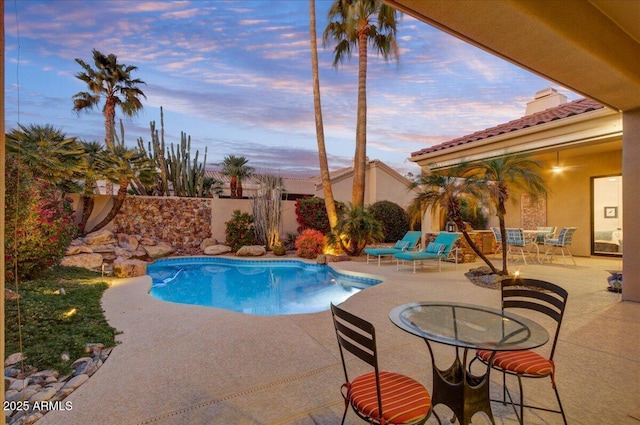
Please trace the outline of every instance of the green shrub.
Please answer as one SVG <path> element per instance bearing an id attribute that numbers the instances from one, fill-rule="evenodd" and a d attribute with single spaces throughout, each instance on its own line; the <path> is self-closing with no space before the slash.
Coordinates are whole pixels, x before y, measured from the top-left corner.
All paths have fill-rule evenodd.
<path id="1" fill-rule="evenodd" d="M 410 230 L 409 219 L 407 212 L 402 207 L 395 203 L 388 201 L 378 201 L 369 207 L 370 212 L 376 220 L 378 220 L 382 225 L 384 236 L 384 242 L 395 242 L 403 238 L 406 232 Z"/>
<path id="2" fill-rule="evenodd" d="M 324 199 L 317 197 L 310 198 L 297 199 L 295 209 L 298 224 L 299 226 L 296 231 L 301 232 L 306 229 L 314 229 L 326 234 L 330 232 L 330 225 Z M 345 208 L 343 203 L 339 202 L 336 202 L 336 210 L 339 217 Z"/>
<path id="3" fill-rule="evenodd" d="M 326 240 L 324 234 L 317 230 L 311 229 L 306 229 L 296 238 L 295 247 L 296 245 L 297 255 L 303 258 L 313 259 L 323 252 L 326 244 Z"/>
<path id="4" fill-rule="evenodd" d="M 345 214 L 340 218 L 333 232 L 328 237 L 328 242 L 330 246 L 341 249 L 344 252 L 351 256 L 356 256 L 360 255 L 368 243 L 379 241 L 384 238 L 382 231 L 382 224 L 372 216 L 369 210 L 359 206 L 357 207 L 349 206 L 346 210 Z"/>
<path id="5" fill-rule="evenodd" d="M 225 222 L 226 228 L 225 232 L 226 236 L 226 244 L 230 246 L 234 252 L 245 245 L 252 245 L 256 244 L 256 239 L 255 234 L 253 217 L 247 213 L 243 213 L 239 210 L 234 210 L 231 220 Z"/>
<path id="6" fill-rule="evenodd" d="M 35 178 L 25 165 L 12 158 L 7 158 L 6 165 L 5 254 L 6 273 L 4 277 L 8 280 L 14 279 L 16 268 L 18 277 L 22 279 L 30 279 L 38 277 L 59 263 L 71 241 L 77 234 L 78 228 L 74 223 L 73 212 L 70 199 L 66 198 L 51 184 Z"/>

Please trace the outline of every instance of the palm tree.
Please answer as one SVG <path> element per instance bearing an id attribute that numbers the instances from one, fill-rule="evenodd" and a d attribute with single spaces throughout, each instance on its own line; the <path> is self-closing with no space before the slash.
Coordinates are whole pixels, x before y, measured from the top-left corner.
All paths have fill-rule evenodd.
<path id="1" fill-rule="evenodd" d="M 14 129 L 6 135 L 6 147 L 8 152 L 13 154 L 33 172 L 34 177 L 44 180 L 54 185 L 63 192 L 75 190 L 72 177 L 81 169 L 84 151 L 75 138 L 67 138 L 63 132 L 50 125 L 33 125 L 26 126 L 19 124 L 18 129 Z"/>
<path id="2" fill-rule="evenodd" d="M 482 197 L 482 192 L 478 190 L 477 182 L 470 179 L 463 179 L 456 177 L 458 170 L 456 169 L 451 174 L 435 173 L 421 176 L 410 183 L 409 188 L 413 190 L 419 187 L 420 191 L 409 206 L 409 213 L 414 221 L 429 207 L 434 214 L 440 212 L 445 213 L 449 220 L 454 222 L 469 246 L 489 267 L 493 273 L 498 274 L 497 270 L 491 262 L 477 247 L 468 234 L 462 216 L 461 199 L 473 200 Z"/>
<path id="3" fill-rule="evenodd" d="M 229 155 L 224 158 L 222 163 L 223 167 L 223 174 L 230 177 L 230 197 L 233 199 L 241 199 L 243 195 L 242 180 L 251 176 L 253 172 L 253 168 L 246 165 L 248 163 L 248 159 L 243 156 L 237 157 L 233 155 Z"/>
<path id="4" fill-rule="evenodd" d="M 488 197 L 495 208 L 499 221 L 501 235 L 506 235 L 505 220 L 506 209 L 505 205 L 511 191 L 520 191 L 530 194 L 533 199 L 547 194 L 546 184 L 540 173 L 541 165 L 537 162 L 521 155 L 510 155 L 476 163 L 467 164 L 461 174 L 464 177 L 479 181 L 488 193 Z M 501 273 L 508 276 L 507 261 L 507 244 L 503 242 L 502 247 L 503 268 Z"/>
<path id="5" fill-rule="evenodd" d="M 356 256 L 360 255 L 368 243 L 379 241 L 384 239 L 383 227 L 381 222 L 375 219 L 372 213 L 363 207 L 359 206 L 355 206 L 351 204 L 346 209 L 344 216 L 339 219 L 334 231 L 328 235 L 328 243 L 334 246 L 339 245 L 342 250 L 351 256 Z"/>
<path id="6" fill-rule="evenodd" d="M 366 157 L 366 121 L 367 115 L 366 92 L 367 66 L 367 45 L 370 44 L 386 61 L 391 57 L 399 58 L 399 53 L 396 38 L 397 11 L 377 0 L 335 0 L 329 11 L 329 23 L 324 32 L 323 38 L 325 46 L 330 38 L 336 42 L 333 67 L 344 61 L 345 57 L 350 58 L 352 49 L 357 47 L 359 60 L 356 138 L 356 144 L 354 162 L 354 179 L 352 193 L 352 204 L 357 207 L 364 204 Z"/>
<path id="7" fill-rule="evenodd" d="M 320 90 L 318 64 L 315 7 L 315 0 L 309 0 L 310 16 L 310 32 L 311 52 L 313 81 L 314 103 L 315 119 L 319 161 L 320 171 L 325 204 L 331 230 L 334 229 L 338 221 L 338 217 L 335 202 L 333 195 L 327 158 L 324 135 Z"/>
<path id="8" fill-rule="evenodd" d="M 92 49 L 93 57 L 96 69 L 94 69 L 80 58 L 74 59 L 85 71 L 76 74 L 76 78 L 87 84 L 89 91 L 76 93 L 73 97 L 75 111 L 90 110 L 97 106 L 103 96 L 105 103 L 103 109 L 105 120 L 105 145 L 111 150 L 114 146 L 114 135 L 116 107 L 120 108 L 125 115 L 130 117 L 136 115 L 143 107 L 140 98 L 146 98 L 145 94 L 137 86 L 147 83 L 139 79 L 131 79 L 131 73 L 139 68 L 135 66 L 128 66 L 118 63 L 116 55 L 110 54 L 106 56 L 97 50 Z"/>
<path id="9" fill-rule="evenodd" d="M 98 166 L 99 159 L 104 153 L 104 147 L 101 143 L 93 141 L 94 142 L 81 142 L 84 152 L 81 171 L 76 178 L 82 182 L 82 195 L 83 207 L 81 219 L 79 225 L 80 231 L 83 232 L 94 208 L 94 195 L 97 189 L 97 180 L 103 179 Z"/>
<path id="10" fill-rule="evenodd" d="M 155 165 L 144 152 L 137 148 L 127 148 L 124 144 L 124 132 L 121 122 L 122 139 L 120 140 L 114 135 L 115 143 L 113 148 L 104 150 L 101 155 L 97 156 L 96 166 L 98 173 L 107 178 L 110 182 L 119 184 L 119 188 L 110 211 L 101 222 L 97 224 L 90 230 L 84 234 L 94 232 L 102 228 L 112 221 L 120 210 L 125 201 L 131 182 L 135 179 L 147 185 L 152 185 L 157 183 L 158 175 Z"/>

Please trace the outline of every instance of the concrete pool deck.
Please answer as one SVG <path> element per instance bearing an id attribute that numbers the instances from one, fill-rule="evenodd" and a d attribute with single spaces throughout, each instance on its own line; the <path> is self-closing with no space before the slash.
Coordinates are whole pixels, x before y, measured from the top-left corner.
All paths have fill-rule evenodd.
<path id="1" fill-rule="evenodd" d="M 122 333 L 108 360 L 90 379 L 67 398 L 73 405 L 73 410 L 48 412 L 37 425 L 79 424 L 263 424 L 284 425 L 339 424 L 344 404 L 339 389 L 344 379 L 336 340 L 329 312 L 284 316 L 256 316 L 210 308 L 161 302 L 147 294 L 151 279 L 144 277 L 133 279 L 113 279 L 103 298 L 103 307 L 109 323 Z M 608 423 L 640 425 L 631 415 L 640 413 L 640 303 L 620 302 L 620 295 L 606 290 L 606 270 L 620 268 L 620 260 L 588 258 L 576 258 L 578 265 L 566 267 L 556 264 L 517 266 L 525 277 L 547 280 L 561 285 L 569 291 L 568 305 L 556 353 L 557 383 L 570 424 L 599 424 Z M 477 287 L 464 278 L 464 272 L 480 263 L 458 265 L 444 264 L 442 273 L 432 266 L 413 273 L 408 265 L 397 271 L 394 264 L 384 263 L 380 266 L 353 261 L 331 264 L 338 270 L 361 272 L 381 277 L 385 282 L 357 294 L 343 303 L 344 308 L 372 322 L 376 327 L 382 368 L 407 374 L 419 380 L 431 391 L 431 365 L 427 348 L 423 341 L 396 328 L 388 319 L 388 313 L 395 306 L 406 302 L 423 300 L 464 302 L 499 307 L 500 291 Z M 524 382 L 526 399 L 556 407 L 548 379 Z M 525 424 L 562 424 L 559 415 L 526 410 Z M 497 424 L 516 424 L 515 415 L 507 408 L 494 403 L 493 408 Z M 483 414 L 473 417 L 473 425 L 491 423 Z M 441 405 L 435 408 L 442 418 L 449 418 L 449 409 Z M 346 424 L 364 423 L 350 411 Z M 494 374 L 492 391 L 500 391 L 499 376 Z M 450 354 L 446 347 L 438 347 L 436 357 Z M 428 424 L 438 423 L 432 416 Z"/>

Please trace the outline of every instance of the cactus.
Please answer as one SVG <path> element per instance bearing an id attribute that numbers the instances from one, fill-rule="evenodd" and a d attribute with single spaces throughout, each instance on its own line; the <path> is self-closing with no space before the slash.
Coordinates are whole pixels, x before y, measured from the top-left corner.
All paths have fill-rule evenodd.
<path id="1" fill-rule="evenodd" d="M 170 195 L 172 188 L 174 196 L 185 197 L 205 197 L 205 169 L 207 150 L 205 146 L 203 162 L 199 164 L 198 159 L 199 153 L 197 149 L 192 163 L 190 158 L 191 140 L 187 133 L 181 132 L 181 138 L 180 145 L 176 147 L 171 143 L 170 148 L 166 148 L 164 138 L 164 126 L 163 111 L 161 107 L 161 122 L 160 134 L 155 127 L 155 120 L 150 123 L 152 141 L 148 143 L 148 149 L 144 149 L 144 142 L 142 138 L 138 138 L 138 145 L 141 151 L 154 162 L 160 171 L 161 177 L 157 191 L 158 195 L 165 196 Z"/>

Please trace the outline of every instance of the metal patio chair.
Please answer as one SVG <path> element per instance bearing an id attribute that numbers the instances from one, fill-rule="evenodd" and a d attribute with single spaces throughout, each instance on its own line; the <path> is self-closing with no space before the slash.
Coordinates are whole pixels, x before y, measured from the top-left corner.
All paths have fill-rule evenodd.
<path id="1" fill-rule="evenodd" d="M 545 240 L 544 245 L 546 248 L 545 254 L 542 263 L 549 255 L 550 259 L 555 255 L 555 251 L 559 249 L 562 255 L 564 265 L 566 265 L 566 255 L 569 256 L 575 265 L 577 264 L 568 247 L 571 246 L 574 233 L 577 229 L 577 227 L 566 227 L 561 229 L 558 235 L 558 238 Z"/>
<path id="2" fill-rule="evenodd" d="M 401 374 L 379 370 L 374 325 L 336 306 L 331 304 L 332 315 L 340 352 L 346 382 L 340 387 L 345 403 L 345 407 L 342 421 L 343 425 L 350 405 L 359 417 L 372 424 L 425 424 L 432 412 L 431 396 L 424 386 L 412 378 Z M 349 362 L 345 361 L 345 350 L 369 365 L 374 371 L 350 379 L 347 366 Z"/>
<path id="3" fill-rule="evenodd" d="M 555 329 L 550 334 L 552 343 L 549 355 L 545 356 L 533 350 L 517 351 L 503 351 L 494 353 L 486 350 L 478 350 L 473 361 L 478 360 L 486 364 L 490 363 L 491 368 L 503 373 L 503 396 L 501 400 L 493 400 L 513 407 L 520 424 L 524 424 L 524 407 L 561 414 L 565 425 L 567 422 L 555 381 L 555 366 L 553 360 L 559 333 L 568 296 L 568 292 L 559 286 L 552 283 L 534 279 L 527 279 L 516 278 L 502 281 L 502 309 L 527 309 L 547 316 L 555 321 Z M 557 401 L 559 410 L 525 404 L 523 391 L 522 378 L 544 378 L 549 376 Z M 518 403 L 514 402 L 512 395 L 507 386 L 506 375 L 512 375 L 517 377 L 520 397 Z M 519 412 L 515 407 L 519 405 Z"/>

